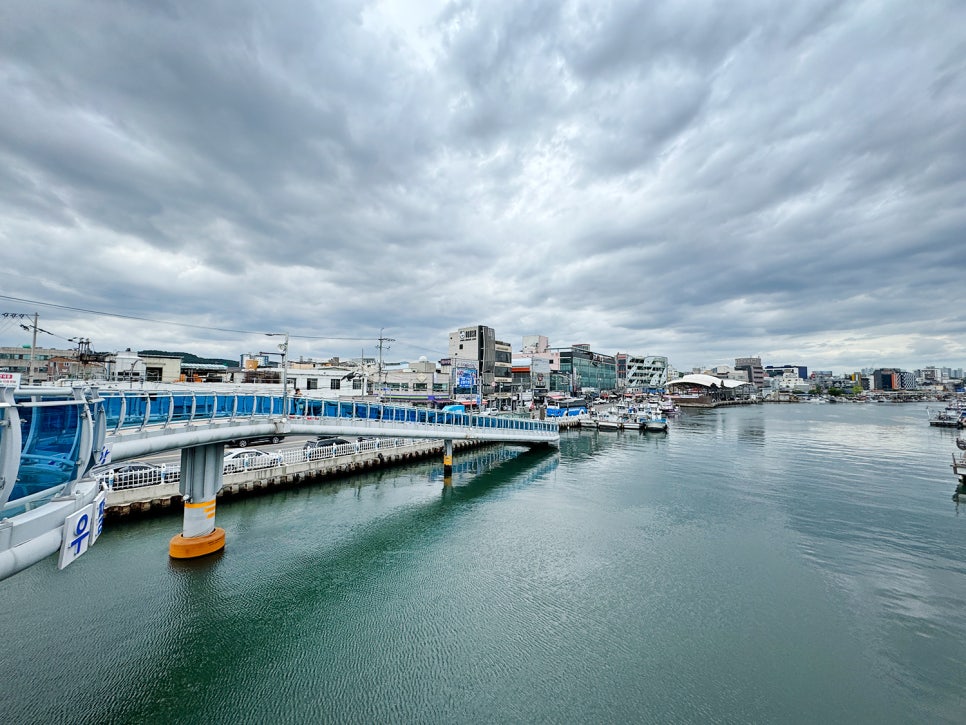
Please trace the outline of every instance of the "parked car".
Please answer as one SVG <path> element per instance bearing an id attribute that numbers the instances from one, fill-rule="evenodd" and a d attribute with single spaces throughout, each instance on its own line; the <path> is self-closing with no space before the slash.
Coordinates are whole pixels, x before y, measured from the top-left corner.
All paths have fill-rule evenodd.
<path id="1" fill-rule="evenodd" d="M 266 443 L 277 444 L 285 439 L 285 435 L 274 434 L 269 435 L 258 436 L 236 439 L 230 442 L 230 445 L 236 447 L 245 447 L 253 444 Z"/>
<path id="2" fill-rule="evenodd" d="M 105 477 L 112 487 L 125 487 L 154 485 L 162 483 L 162 467 L 157 465 L 134 461 L 115 466 L 110 466 L 96 470 L 94 474 L 98 477 Z"/>
<path id="3" fill-rule="evenodd" d="M 257 449 L 252 450 L 244 449 L 236 449 L 225 453 L 223 473 L 232 473 L 247 470 L 282 465 L 282 455 L 277 452 L 269 452 Z"/>
<path id="4" fill-rule="evenodd" d="M 333 455 L 333 449 L 334 447 L 351 443 L 351 441 L 340 437 L 330 436 L 321 436 L 314 440 L 308 441 L 304 444 L 303 449 L 305 456 L 308 460 L 314 460 Z"/>

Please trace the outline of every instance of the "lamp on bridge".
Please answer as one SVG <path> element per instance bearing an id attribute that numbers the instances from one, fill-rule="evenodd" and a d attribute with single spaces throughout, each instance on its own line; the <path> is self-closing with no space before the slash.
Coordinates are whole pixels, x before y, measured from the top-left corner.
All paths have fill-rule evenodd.
<path id="1" fill-rule="evenodd" d="M 287 402 L 288 398 L 287 379 L 287 353 L 289 342 L 289 333 L 284 333 L 265 333 L 266 336 L 280 336 L 284 337 L 284 342 L 278 345 L 281 357 L 282 372 L 283 400 L 283 415 L 288 416 Z M 277 354 L 275 353 L 262 353 L 265 354 Z"/>

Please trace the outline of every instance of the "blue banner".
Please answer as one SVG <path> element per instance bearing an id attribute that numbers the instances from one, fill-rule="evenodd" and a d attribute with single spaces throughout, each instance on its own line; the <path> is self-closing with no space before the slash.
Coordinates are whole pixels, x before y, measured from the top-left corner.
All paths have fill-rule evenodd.
<path id="1" fill-rule="evenodd" d="M 477 385 L 477 370 L 470 368 L 457 368 L 457 376 L 456 387 L 461 388 L 475 388 Z"/>

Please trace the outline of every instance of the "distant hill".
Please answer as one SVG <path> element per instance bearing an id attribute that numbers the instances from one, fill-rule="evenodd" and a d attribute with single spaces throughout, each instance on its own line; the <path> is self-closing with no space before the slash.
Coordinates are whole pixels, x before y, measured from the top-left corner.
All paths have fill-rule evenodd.
<path id="1" fill-rule="evenodd" d="M 173 356 L 182 358 L 183 363 L 188 364 L 220 364 L 230 368 L 239 366 L 239 361 L 235 360 L 212 358 L 206 358 L 185 352 L 180 352 L 156 350 L 142 350 L 137 353 L 143 355 Z"/>

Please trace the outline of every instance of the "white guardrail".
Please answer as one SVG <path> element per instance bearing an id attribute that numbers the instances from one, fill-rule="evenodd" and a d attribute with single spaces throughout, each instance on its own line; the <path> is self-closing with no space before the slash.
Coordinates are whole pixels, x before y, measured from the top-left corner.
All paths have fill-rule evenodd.
<path id="1" fill-rule="evenodd" d="M 406 448 L 425 444 L 426 440 L 418 441 L 407 438 L 375 438 L 338 445 L 324 445 L 312 448 L 291 449 L 283 451 L 269 451 L 254 447 L 227 450 L 243 450 L 252 454 L 233 461 L 225 461 L 224 476 L 261 469 L 282 467 L 311 461 L 326 460 L 366 452 Z M 113 491 L 180 482 L 180 464 L 164 465 L 138 470 L 93 472 L 94 479 L 105 484 Z M 138 465 L 139 461 L 128 461 L 115 467 L 121 469 Z"/>

